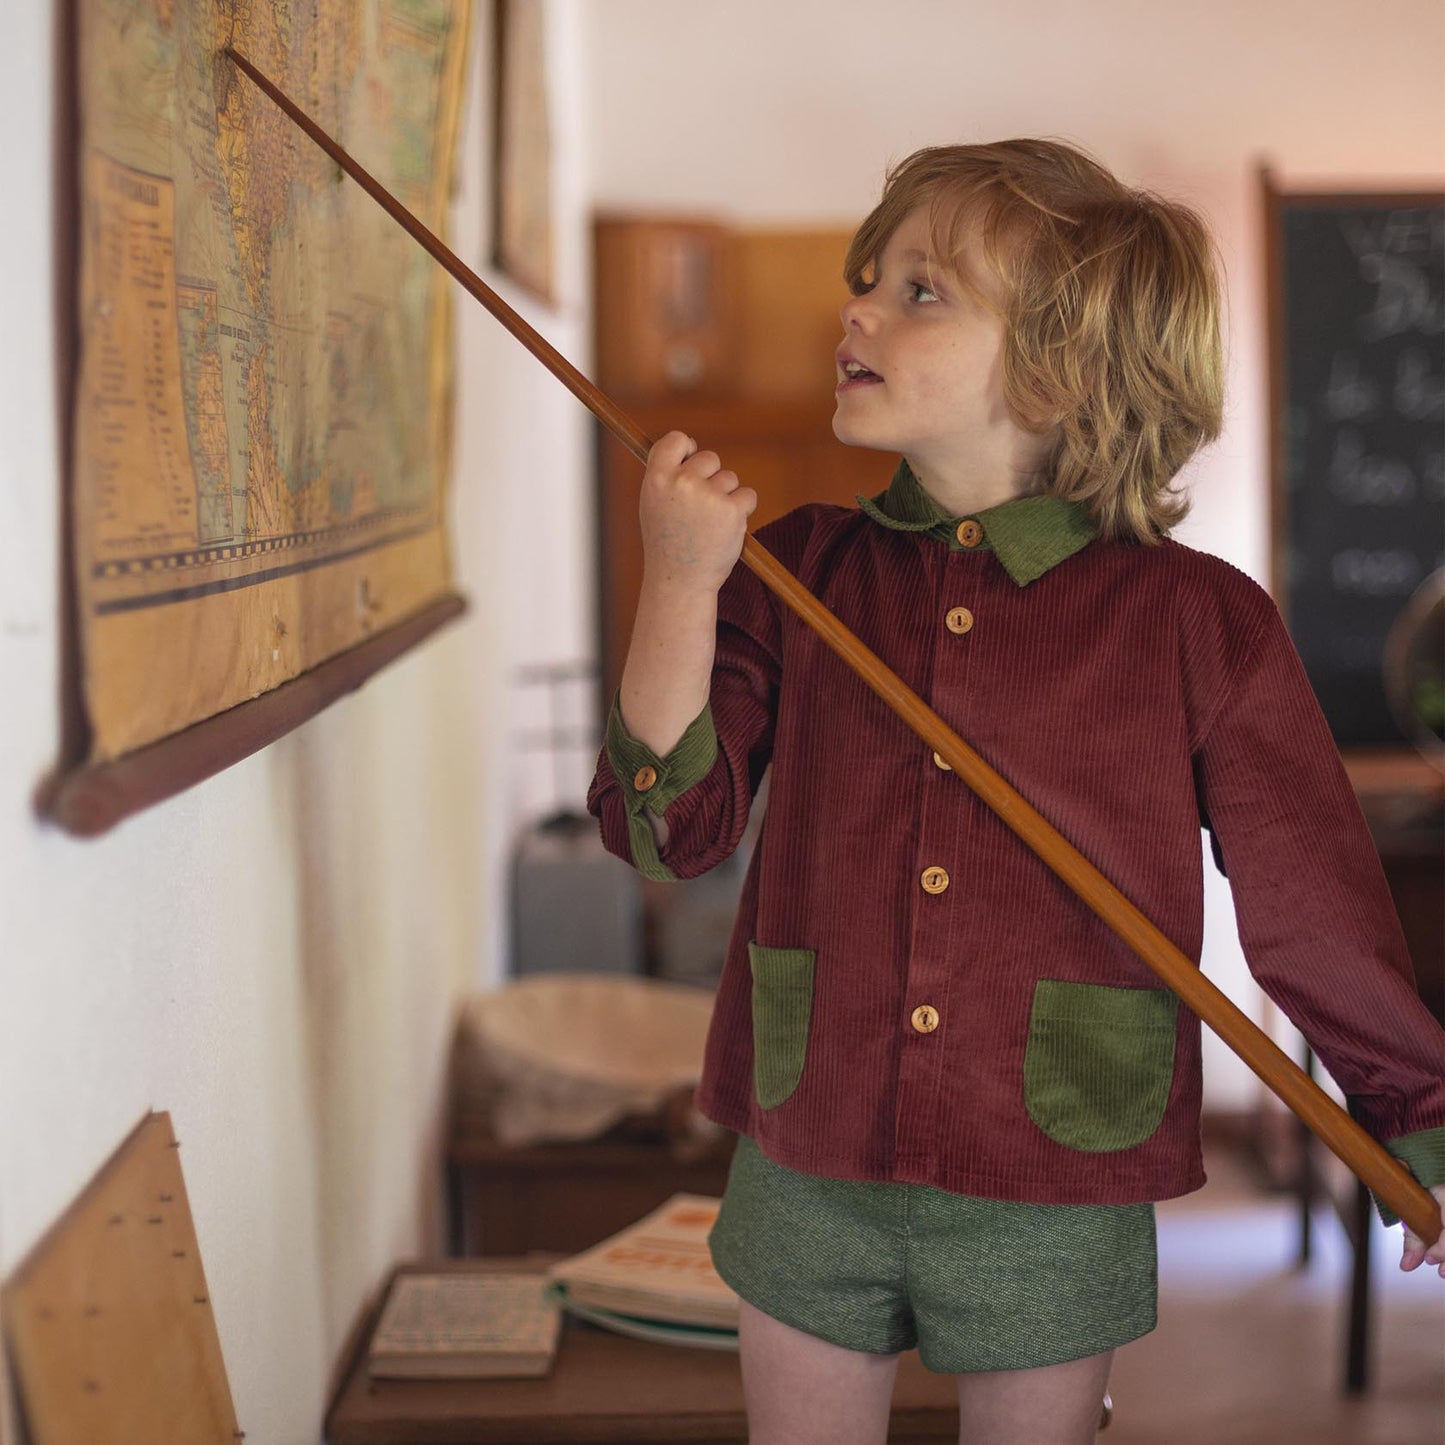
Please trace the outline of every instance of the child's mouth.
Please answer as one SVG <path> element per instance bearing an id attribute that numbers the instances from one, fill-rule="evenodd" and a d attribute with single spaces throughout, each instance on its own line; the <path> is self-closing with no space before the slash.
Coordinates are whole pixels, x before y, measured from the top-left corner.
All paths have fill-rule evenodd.
<path id="1" fill-rule="evenodd" d="M 836 389 L 840 390 L 849 389 L 856 385 L 863 385 L 881 382 L 880 376 L 858 362 L 850 360 L 841 364 L 842 377 Z"/>

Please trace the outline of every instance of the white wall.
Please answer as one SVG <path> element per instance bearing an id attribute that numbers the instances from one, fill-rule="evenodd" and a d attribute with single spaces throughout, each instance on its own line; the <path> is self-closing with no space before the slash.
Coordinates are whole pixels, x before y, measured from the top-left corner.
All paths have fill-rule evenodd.
<path id="1" fill-rule="evenodd" d="M 484 915 L 483 977 L 498 979 L 506 965 L 505 893 L 511 845 L 520 826 L 564 804 L 580 806 L 595 761 L 596 747 L 568 752 L 555 770 L 547 754 L 522 748 L 523 736 L 548 724 L 548 694 L 519 684 L 520 668 L 591 661 L 595 653 L 593 425 L 585 409 L 483 309 L 460 293 L 459 449 L 453 513 L 455 536 L 486 561 L 464 580 L 479 643 L 488 656 L 490 691 L 473 718 L 491 805 L 480 820 L 482 865 L 475 881 Z M 591 334 L 589 279 L 590 239 L 584 124 L 590 82 L 586 0 L 547 0 L 556 280 L 555 303 L 546 307 L 486 267 L 489 104 L 475 103 L 490 82 L 483 35 L 468 93 L 473 97 L 461 160 L 465 192 L 457 209 L 453 247 L 564 356 L 588 371 Z M 564 687 L 557 701 L 564 724 L 598 727 L 590 684 Z M 479 29 L 489 28 L 488 5 L 476 1 Z"/>
<path id="2" fill-rule="evenodd" d="M 1366 185 L 1445 172 L 1445 8 L 1435 0 L 1220 0 L 1210 5 L 1161 4 L 1154 0 L 1014 0 L 993 4 L 938 0 L 733 0 L 727 5 L 680 5 L 664 0 L 608 0 L 594 29 L 591 161 L 597 202 L 610 208 L 716 213 L 757 225 L 854 223 L 875 202 L 886 167 L 920 145 L 1034 134 L 1060 136 L 1085 146 L 1127 180 L 1190 202 L 1206 212 L 1219 238 L 1228 277 L 1231 371 L 1226 434 L 1190 469 L 1196 504 L 1179 537 L 1266 579 L 1267 508 L 1262 271 L 1256 169 L 1266 159 L 1286 180 Z M 1218 984 L 1258 1013 L 1261 1003 L 1238 954 L 1228 898 L 1210 874 L 1205 965 Z M 1210 1039 L 1206 1059 L 1208 1102 L 1229 1109 L 1253 1099 L 1256 1085 L 1241 1064 Z"/>
<path id="3" fill-rule="evenodd" d="M 0 237 L 8 325 L 0 368 L 0 670 L 6 702 L 0 745 L 0 1275 L 10 1272 L 148 1107 L 171 1111 L 240 1423 L 253 1440 L 273 1445 L 317 1440 L 328 1378 L 355 1314 L 390 1264 L 438 1243 L 438 1142 L 450 1017 L 459 990 L 494 980 L 501 970 L 500 879 L 512 828 L 522 816 L 553 804 L 545 769 L 519 782 L 508 765 L 508 742 L 519 722 L 507 678 L 518 661 L 586 655 L 591 645 L 588 435 L 580 409 L 460 295 L 455 544 L 457 582 L 473 601 L 469 616 L 273 747 L 94 842 L 75 842 L 32 816 L 30 791 L 54 761 L 58 737 L 60 385 L 55 374 L 56 243 L 52 170 L 56 6 L 7 5 L 0 20 L 0 112 L 13 205 Z M 552 5 L 553 79 L 561 103 L 556 174 L 562 309 L 528 308 L 561 348 L 576 355 L 587 330 L 580 127 L 582 56 L 573 0 Z M 480 5 L 453 236 L 460 252 L 482 271 L 489 106 L 479 101 L 489 29 Z"/>

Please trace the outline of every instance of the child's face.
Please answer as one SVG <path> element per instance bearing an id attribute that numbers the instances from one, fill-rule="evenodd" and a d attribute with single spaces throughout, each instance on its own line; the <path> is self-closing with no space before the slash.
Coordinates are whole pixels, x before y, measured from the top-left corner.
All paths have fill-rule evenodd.
<path id="1" fill-rule="evenodd" d="M 1024 436 L 1005 403 L 1002 382 L 1002 353 L 1005 335 L 1003 317 L 933 255 L 929 214 L 926 207 L 911 212 L 890 237 L 876 261 L 873 286 L 841 308 L 846 337 L 837 351 L 835 434 L 847 444 L 901 452 L 922 476 L 950 477 L 1002 450 Z M 999 289 L 975 239 L 967 244 L 962 260 L 975 287 Z"/>

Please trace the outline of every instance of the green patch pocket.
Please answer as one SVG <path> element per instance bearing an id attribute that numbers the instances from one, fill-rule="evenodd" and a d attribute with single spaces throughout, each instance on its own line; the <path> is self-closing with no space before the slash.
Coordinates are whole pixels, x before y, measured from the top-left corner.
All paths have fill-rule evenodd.
<path id="1" fill-rule="evenodd" d="M 1178 1000 L 1169 990 L 1122 988 L 1045 979 L 1036 984 L 1024 1063 L 1024 1103 L 1031 1118 L 1050 1139 L 1085 1153 L 1127 1149 L 1147 1139 L 1160 1125 L 1172 1085 Z"/>
<path id="2" fill-rule="evenodd" d="M 761 1109 L 770 1109 L 786 1101 L 797 1088 L 805 1064 L 813 994 L 815 950 L 769 947 L 751 941 L 748 946 L 752 977 L 752 1006 L 755 1092 Z"/>

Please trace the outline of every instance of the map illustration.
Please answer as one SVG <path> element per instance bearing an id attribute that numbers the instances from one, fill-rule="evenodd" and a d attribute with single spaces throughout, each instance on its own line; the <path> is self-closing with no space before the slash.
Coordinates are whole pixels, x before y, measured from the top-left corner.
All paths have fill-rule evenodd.
<path id="1" fill-rule="evenodd" d="M 470 0 L 81 0 L 81 360 L 76 396 L 76 550 L 85 692 L 96 759 L 111 758 L 263 693 L 413 613 L 449 590 L 444 511 L 451 419 L 450 290 L 445 273 L 219 52 L 231 44 L 286 92 L 436 233 L 444 232 L 462 87 Z"/>

